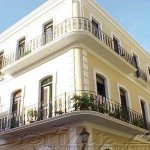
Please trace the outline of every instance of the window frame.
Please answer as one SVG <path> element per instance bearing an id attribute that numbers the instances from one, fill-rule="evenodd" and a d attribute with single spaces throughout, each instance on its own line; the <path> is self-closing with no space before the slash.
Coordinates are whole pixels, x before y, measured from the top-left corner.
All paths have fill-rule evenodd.
<path id="1" fill-rule="evenodd" d="M 94 86 L 94 91 L 97 92 L 97 88 L 96 75 L 98 74 L 99 75 L 104 79 L 105 83 L 105 92 L 106 98 L 111 99 L 111 94 L 110 90 L 111 92 L 110 87 L 111 89 L 110 84 L 110 80 L 108 76 L 101 71 L 102 70 L 96 69 L 94 67 L 93 72 Z"/>
<path id="2" fill-rule="evenodd" d="M 120 83 L 117 83 L 118 95 L 120 105 L 121 103 L 120 92 L 120 88 L 121 90 L 122 88 L 125 93 L 126 99 L 126 103 L 128 108 L 132 109 L 131 102 L 130 92 L 129 92 L 125 86 Z"/>
<path id="3" fill-rule="evenodd" d="M 42 44 L 44 45 L 48 43 L 49 42 L 46 42 L 45 38 L 46 40 L 45 33 L 45 26 L 50 23 L 52 22 L 53 29 L 52 30 L 52 38 L 53 40 L 54 27 L 54 23 L 53 19 L 51 19 L 42 24 L 42 30 L 43 40 Z"/>
<path id="4" fill-rule="evenodd" d="M 148 122 L 150 122 L 150 118 L 148 117 L 150 117 L 149 112 L 150 111 L 148 107 L 148 103 L 144 97 L 140 96 L 138 96 L 139 103 L 140 111 L 141 115 L 142 114 L 141 103 L 141 101 L 144 102 L 145 106 L 146 120 Z"/>

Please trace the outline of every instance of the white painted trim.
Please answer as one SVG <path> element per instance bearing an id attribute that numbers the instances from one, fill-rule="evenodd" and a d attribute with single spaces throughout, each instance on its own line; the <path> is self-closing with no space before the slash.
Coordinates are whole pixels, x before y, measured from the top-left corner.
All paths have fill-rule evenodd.
<path id="1" fill-rule="evenodd" d="M 101 23 L 97 17 L 96 17 L 91 13 L 89 13 L 90 17 L 90 21 L 94 20 L 98 25 L 99 29 L 102 30 L 102 21 Z"/>
<path id="2" fill-rule="evenodd" d="M 119 36 L 115 34 L 117 33 L 113 33 L 111 30 L 111 37 L 113 41 L 113 36 L 118 42 L 119 46 L 123 47 L 122 46 L 121 39 L 118 37 Z M 114 46 L 114 45 L 113 44 L 113 46 Z"/>
<path id="3" fill-rule="evenodd" d="M 120 93 L 120 88 L 124 90 L 125 92 L 126 99 L 127 107 L 131 109 L 132 109 L 131 104 L 131 98 L 130 93 L 125 86 L 121 83 L 117 83 L 117 86 L 118 96 L 120 104 L 121 104 Z"/>
<path id="4" fill-rule="evenodd" d="M 143 49 L 143 47 L 138 44 L 133 38 L 133 37 L 130 36 L 129 33 L 128 33 L 112 18 L 113 17 L 109 15 L 100 5 L 100 4 L 95 1 L 91 0 L 88 0 L 87 2 L 86 0 L 85 7 L 89 7 L 95 9 L 95 12 L 96 10 L 97 14 L 101 14 L 105 19 L 102 20 L 108 25 L 110 24 L 113 27 L 111 28 L 115 28 L 121 35 L 122 36 L 125 38 L 127 38 L 126 42 L 127 41 L 128 43 L 128 41 L 132 42 L 130 44 L 130 46 L 133 44 L 138 52 L 140 52 L 144 55 L 145 55 L 146 58 L 150 59 L 150 54 Z"/>
<path id="5" fill-rule="evenodd" d="M 149 85 L 150 83 L 150 72 L 149 74 L 150 70 L 149 72 L 150 68 L 150 64 L 147 64 L 147 77 Z"/>
<path id="6" fill-rule="evenodd" d="M 56 93 L 57 87 L 56 89 L 57 84 L 56 86 L 57 78 L 56 80 L 57 76 L 57 72 L 53 72 L 53 73 L 45 75 L 44 77 L 39 80 L 38 89 L 38 106 L 40 104 L 41 100 L 41 82 L 45 79 L 49 77 L 52 77 L 52 104 L 55 104 L 54 99 L 55 96 L 56 98 Z M 52 116 L 54 112 L 53 110 L 55 110 L 54 106 L 55 108 L 55 105 L 53 105 L 52 112 Z"/>
<path id="7" fill-rule="evenodd" d="M 30 24 L 35 20 L 46 13 L 48 8 L 48 10 L 52 10 L 59 5 L 65 1 L 63 0 L 49 0 L 42 5 L 36 9 L 34 10 L 22 19 L 9 28 L 1 34 L 0 35 L 0 42 L 2 42 L 7 38 L 11 36 L 22 29 L 23 28 Z"/>
<path id="8" fill-rule="evenodd" d="M 132 50 L 131 49 L 132 55 L 132 56 L 135 55 L 137 59 L 137 63 L 139 68 L 141 68 L 141 65 L 139 57 L 137 53 L 138 52 L 136 52 Z"/>
<path id="9" fill-rule="evenodd" d="M 146 115 L 146 119 L 149 123 L 150 121 L 150 112 L 148 103 L 145 99 L 144 97 L 140 96 L 138 96 L 139 105 L 141 114 L 142 114 L 141 103 L 142 100 L 145 104 L 145 105 L 144 108 L 145 106 Z"/>
<path id="10" fill-rule="evenodd" d="M 96 78 L 96 74 L 100 75 L 101 76 L 105 79 L 105 86 L 106 98 L 111 99 L 111 91 L 110 80 L 109 76 L 105 74 L 105 73 L 100 70 L 96 68 L 93 68 L 93 73 L 94 87 L 94 92 L 97 92 Z"/>
<path id="11" fill-rule="evenodd" d="M 21 50 L 18 49 L 19 43 L 21 40 L 25 38 L 25 47 L 27 43 L 27 38 L 25 34 L 24 36 L 23 36 L 16 41 L 16 47 L 15 54 L 18 54 L 18 52 Z M 16 55 L 17 56 L 19 55 Z"/>
<path id="12" fill-rule="evenodd" d="M 80 43 L 80 47 L 84 48 L 85 49 L 94 56 L 98 59 L 100 60 L 114 70 L 127 79 L 131 82 L 135 84 L 137 86 L 143 90 L 147 93 L 150 94 L 149 90 L 140 85 L 137 81 L 136 83 L 134 79 L 133 79 L 129 76 L 128 76 L 122 72 L 117 68 L 113 65 L 107 61 L 102 57 L 101 56 L 96 54 L 95 52 L 85 45 Z"/>

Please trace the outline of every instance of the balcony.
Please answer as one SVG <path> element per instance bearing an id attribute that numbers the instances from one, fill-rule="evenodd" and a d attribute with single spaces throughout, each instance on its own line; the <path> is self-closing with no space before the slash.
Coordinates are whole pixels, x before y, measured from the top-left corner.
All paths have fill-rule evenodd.
<path id="1" fill-rule="evenodd" d="M 135 76 L 139 79 L 137 80 L 147 86 L 148 84 L 148 78 L 146 73 L 142 70 L 138 68 L 135 74 Z"/>
<path id="2" fill-rule="evenodd" d="M 45 57 L 58 50 L 71 44 L 77 43 L 81 43 L 85 45 L 89 48 L 96 51 L 99 55 L 108 61 L 116 67 L 122 70 L 123 72 L 128 73 L 135 71 L 135 68 L 132 62 L 132 56 L 120 46 L 118 46 L 118 51 L 115 51 L 114 46 L 113 40 L 106 34 L 101 30 L 93 27 L 91 21 L 85 18 L 72 18 L 67 20 L 66 20 L 58 25 L 54 26 L 53 32 L 49 34 L 43 35 L 36 38 L 27 43 L 26 44 L 24 52 L 18 55 L 18 53 L 12 53 L 6 56 L 4 56 L 3 61 L 3 67 L 2 71 L 5 73 L 12 74 L 22 69 L 23 68 L 27 67 Z M 46 41 L 48 42 L 44 42 L 44 39 L 50 39 Z"/>
<path id="3" fill-rule="evenodd" d="M 124 108 L 118 103 L 114 101 L 108 99 L 96 93 L 92 92 L 77 91 L 78 95 L 71 93 L 66 93 L 51 99 L 49 103 L 36 104 L 32 106 L 26 107 L 20 111 L 0 117 L 0 132 L 1 138 L 6 137 L 6 135 L 15 135 L 19 133 L 28 129 L 31 130 L 37 130 L 41 132 L 46 130 L 55 125 L 68 123 L 76 121 L 86 120 L 92 122 L 112 128 L 126 132 L 141 133 L 146 132 L 149 128 L 149 123 L 146 122 L 143 116 L 139 113 L 134 111 L 129 108 Z M 85 99 L 80 102 L 81 97 Z M 86 106 L 85 102 L 86 100 Z"/>

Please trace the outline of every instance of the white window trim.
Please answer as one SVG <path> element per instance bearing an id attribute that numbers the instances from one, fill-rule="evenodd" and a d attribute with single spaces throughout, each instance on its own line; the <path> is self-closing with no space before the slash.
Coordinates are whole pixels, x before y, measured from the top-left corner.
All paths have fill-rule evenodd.
<path id="1" fill-rule="evenodd" d="M 150 64 L 147 64 L 147 77 L 149 85 L 150 83 L 150 76 L 149 72 L 150 68 Z"/>
<path id="2" fill-rule="evenodd" d="M 102 22 L 98 21 L 101 19 L 99 19 L 92 14 L 90 12 L 90 21 L 94 20 L 98 25 L 99 28 L 102 32 Z"/>
<path id="3" fill-rule="evenodd" d="M 44 33 L 44 29 L 45 25 L 51 22 L 53 22 L 53 27 L 54 25 L 54 19 L 52 18 L 48 20 L 42 24 L 42 36 Z M 54 31 L 54 28 L 53 29 Z"/>
<path id="4" fill-rule="evenodd" d="M 54 73 L 44 75 L 43 77 L 39 79 L 38 90 L 38 104 L 40 102 L 41 98 L 41 82 L 48 77 L 52 76 L 52 103 L 54 104 L 55 103 L 55 99 L 53 99 L 54 96 L 55 98 L 57 94 L 55 93 L 57 93 L 56 89 L 57 91 L 56 85 L 57 87 L 56 83 L 57 85 L 57 72 L 52 72 Z M 54 109 L 55 111 L 54 105 L 53 106 L 53 111 Z M 53 112 L 52 116 L 53 114 L 54 116 L 54 111 Z"/>
<path id="5" fill-rule="evenodd" d="M 149 119 L 150 114 L 148 113 L 150 113 L 149 109 L 148 105 L 149 106 L 147 101 L 145 100 L 146 99 L 141 96 L 138 96 L 139 105 L 141 114 L 142 114 L 141 103 L 142 100 L 145 104 L 146 118 L 147 121 L 150 122 L 150 117 Z"/>
<path id="6" fill-rule="evenodd" d="M 14 93 L 20 90 L 21 90 L 21 100 L 20 104 L 21 102 L 20 108 L 21 112 L 24 105 L 25 89 L 25 86 L 22 87 L 18 88 L 17 88 L 11 92 L 11 99 L 10 97 L 11 100 L 10 101 L 9 114 L 13 113 L 12 112 L 13 98 Z"/>
<path id="7" fill-rule="evenodd" d="M 106 98 L 111 99 L 111 91 L 110 93 L 111 89 L 110 84 L 110 80 L 108 76 L 100 70 L 95 68 L 94 67 L 93 72 L 94 86 L 94 92 L 97 92 L 96 78 L 96 74 L 102 75 L 104 77 L 105 81 L 105 86 Z"/>
<path id="8" fill-rule="evenodd" d="M 121 39 L 114 33 L 111 31 L 111 37 L 113 41 L 113 36 L 116 40 L 117 39 L 119 46 L 122 47 Z M 113 46 L 114 48 L 114 43 Z"/>
<path id="9" fill-rule="evenodd" d="M 127 107 L 131 109 L 132 109 L 131 104 L 131 98 L 130 93 L 124 85 L 120 83 L 117 83 L 117 86 L 118 96 L 120 104 L 121 104 L 120 93 L 120 89 L 121 87 L 124 91 L 125 90 L 126 94 L 125 97 L 126 95 L 126 99 Z"/>
<path id="10" fill-rule="evenodd" d="M 140 60 L 138 55 L 135 51 L 131 50 L 132 57 L 134 54 L 137 58 L 137 63 L 139 68 L 141 68 L 141 65 Z"/>

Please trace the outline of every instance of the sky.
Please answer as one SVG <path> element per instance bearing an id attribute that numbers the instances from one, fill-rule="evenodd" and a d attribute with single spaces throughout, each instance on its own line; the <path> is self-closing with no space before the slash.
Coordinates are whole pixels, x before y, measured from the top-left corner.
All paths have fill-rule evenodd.
<path id="1" fill-rule="evenodd" d="M 150 0 L 101 0 L 97 0 L 97 1 L 118 23 L 136 40 L 146 51 L 150 53 L 150 4 Z M 0 8 L 0 33 L 1 33 L 18 21 L 42 4 L 48 0 L 0 0 L 1 3 Z"/>

